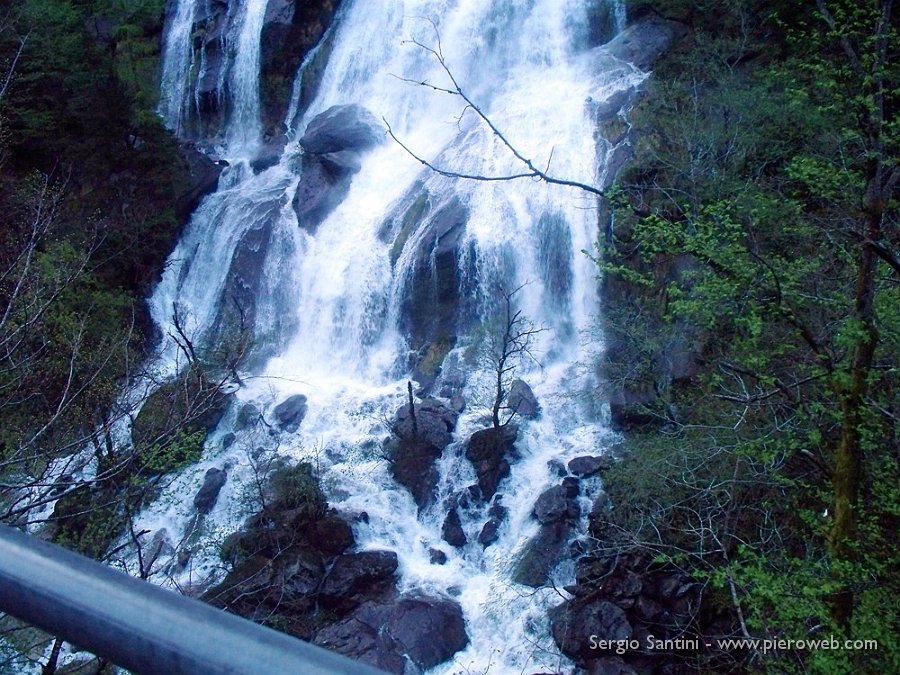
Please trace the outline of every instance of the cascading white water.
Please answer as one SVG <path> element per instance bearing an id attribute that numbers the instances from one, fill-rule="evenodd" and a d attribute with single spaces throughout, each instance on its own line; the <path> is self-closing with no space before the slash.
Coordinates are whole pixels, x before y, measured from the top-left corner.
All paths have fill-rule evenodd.
<path id="1" fill-rule="evenodd" d="M 359 547 L 396 550 L 400 561 L 401 589 L 453 596 L 463 608 L 471 645 L 434 671 L 511 672 L 561 666 L 547 629 L 546 607 L 560 602 L 555 590 L 522 588 L 510 580 L 510 568 L 538 524 L 529 516 L 537 495 L 558 481 L 547 462 L 600 451 L 608 434 L 590 397 L 596 335 L 585 339 L 597 316 L 597 270 L 582 250 L 593 248 L 597 235 L 596 201 L 581 192 L 532 182 L 459 182 L 429 172 L 389 139 L 366 155 L 346 197 L 312 234 L 299 228 L 290 202 L 298 183 L 294 143 L 279 164 L 255 176 L 243 159 L 258 137 L 259 26 L 266 1 L 248 0 L 229 86 L 238 98 L 227 130 L 229 161 L 218 192 L 206 199 L 195 214 L 151 302 L 154 318 L 166 334 L 175 306 L 199 347 L 212 338 L 230 265 L 246 233 L 270 227 L 255 315 L 255 332 L 277 355 L 243 375 L 236 398 L 266 411 L 291 394 L 306 394 L 310 409 L 298 432 L 275 438 L 237 429 L 237 440 L 223 451 L 221 439 L 232 430 L 233 410 L 209 437 L 203 461 L 182 474 L 157 503 L 144 511 L 136 527 L 178 535 L 194 517 L 190 499 L 207 468 L 227 466 L 230 475 L 214 510 L 206 517 L 191 567 L 174 578 L 183 586 L 220 573 L 216 546 L 248 516 L 246 494 L 252 478 L 251 453 L 261 446 L 316 462 L 332 504 L 350 513 L 366 511 L 370 519 L 354 527 Z M 580 48 L 593 2 L 583 0 L 357 0 L 346 7 L 316 97 L 292 131 L 298 138 L 312 118 L 336 104 L 355 103 L 388 120 L 399 137 L 419 154 L 462 173 L 498 175 L 522 169 L 506 149 L 457 99 L 403 81 L 448 83 L 435 59 L 408 39 L 440 49 L 458 81 L 521 152 L 560 176 L 593 184 L 601 179 L 607 146 L 595 140 L 591 105 L 640 82 L 644 74 L 596 49 Z M 496 284 L 523 289 L 515 296 L 519 306 L 534 323 L 546 327 L 533 348 L 541 364 L 523 363 L 516 374 L 530 383 L 544 410 L 540 419 L 523 424 L 517 446 L 521 456 L 499 488 L 509 512 L 497 542 L 485 549 L 475 542 L 458 551 L 440 541 L 444 498 L 476 481 L 461 443 L 484 424 L 488 371 L 472 363 L 464 392 L 469 404 L 441 461 L 438 503 L 419 515 L 410 493 L 395 484 L 377 450 L 388 420 L 404 401 L 408 344 L 399 323 L 419 234 L 413 234 L 392 266 L 391 245 L 378 236 L 383 224 L 401 215 L 405 197 L 425 190 L 436 203 L 458 198 L 468 211 L 459 272 L 473 285 L 472 308 L 490 312 Z M 464 515 L 463 526 L 472 542 L 485 519 L 484 508 Z M 171 344 L 161 347 L 158 368 L 172 373 L 178 350 Z M 438 546 L 449 555 L 446 565 L 430 564 L 429 548 Z M 450 359 L 461 359 L 473 336 L 462 335 Z M 565 584 L 564 565 L 556 575 Z"/>
<path id="2" fill-rule="evenodd" d="M 230 156 L 251 154 L 257 149 L 260 141 L 260 108 L 259 81 L 262 27 L 268 0 L 245 0 L 241 10 L 241 19 L 237 26 L 237 33 L 234 47 L 235 55 L 230 68 L 228 83 L 230 94 L 231 107 L 226 136 Z"/>
<path id="3" fill-rule="evenodd" d="M 190 35 L 194 20 L 195 0 L 177 0 L 174 13 L 167 26 L 163 48 L 159 111 L 167 126 L 177 134 L 181 132 L 183 121 L 187 113 L 190 71 L 191 51 Z"/>

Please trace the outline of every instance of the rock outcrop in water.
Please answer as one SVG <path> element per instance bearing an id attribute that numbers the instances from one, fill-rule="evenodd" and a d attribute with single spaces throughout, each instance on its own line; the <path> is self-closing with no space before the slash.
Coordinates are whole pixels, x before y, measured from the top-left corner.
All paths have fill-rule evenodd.
<path id="1" fill-rule="evenodd" d="M 375 550 L 352 552 L 354 537 L 349 523 L 326 504 L 308 464 L 293 466 L 281 465 L 269 479 L 267 507 L 246 522 L 245 528 L 226 539 L 222 555 L 233 567 L 222 583 L 204 593 L 202 599 L 212 604 L 276 626 L 285 631 L 393 673 L 409 673 L 407 663 L 424 670 L 445 661 L 469 643 L 461 608 L 454 600 L 417 594 L 401 595 L 397 589 L 398 557 L 393 551 Z"/>

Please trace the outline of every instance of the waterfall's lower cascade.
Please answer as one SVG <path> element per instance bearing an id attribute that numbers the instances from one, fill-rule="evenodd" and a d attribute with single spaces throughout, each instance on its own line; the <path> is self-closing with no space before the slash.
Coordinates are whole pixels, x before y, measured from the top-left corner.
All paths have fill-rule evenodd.
<path id="1" fill-rule="evenodd" d="M 385 121 L 403 144 L 435 165 L 459 173 L 493 177 L 523 172 L 523 166 L 461 99 L 416 83 L 452 87 L 436 56 L 440 55 L 457 81 L 519 152 L 556 176 L 603 186 L 613 145 L 595 133 L 599 108 L 640 84 L 645 74 L 597 45 L 595 16 L 602 3 L 582 0 L 349 0 L 342 7 L 312 102 L 290 122 L 285 147 L 277 161 L 259 162 L 252 157 L 260 141 L 258 79 L 260 30 L 265 0 L 249 0 L 231 11 L 241 24 L 228 85 L 232 101 L 221 155 L 230 162 L 214 192 L 196 210 L 150 303 L 162 335 L 186 334 L 200 352 L 228 343 L 236 315 L 253 334 L 253 348 L 237 366 L 227 412 L 206 440 L 202 461 L 179 473 L 134 526 L 168 542 L 173 560 L 154 581 L 197 591 L 222 580 L 221 545 L 250 515 L 261 453 L 311 462 L 331 504 L 352 523 L 356 550 L 396 552 L 399 594 L 451 599 L 461 606 L 469 645 L 430 672 L 556 672 L 568 664 L 550 637 L 547 613 L 573 572 L 567 551 L 538 588 L 514 582 L 514 569 L 541 525 L 533 514 L 536 498 L 560 483 L 569 459 L 601 453 L 610 440 L 597 390 L 597 267 L 587 255 L 598 239 L 598 204 L 585 191 L 530 181 L 478 181 L 447 178 L 424 167 L 387 135 Z M 483 478 L 466 453 L 470 436 L 489 425 L 497 368 L 489 346 L 505 316 L 505 293 L 536 329 L 528 352 L 508 375 L 528 384 L 541 410 L 517 416 L 518 435 L 496 489 L 505 513 L 490 545 L 478 541 L 500 500 L 485 494 L 460 503 Z M 450 441 L 437 460 L 433 495 L 420 500 L 394 478 L 385 448 L 397 411 L 406 403 L 408 379 L 435 404 L 460 411 Z M 170 44 L 163 80 L 165 111 L 176 129 L 186 82 L 175 71 L 191 67 L 188 51 Z M 210 511 L 198 518 L 193 498 L 211 468 L 226 470 L 227 479 Z M 153 370 L 174 377 L 183 352 L 173 340 L 162 341 Z M 598 486 L 588 479 L 577 484 L 581 533 Z M 168 40 L 189 34 L 191 8 L 179 0 Z M 466 543 L 454 546 L 445 541 L 448 512 L 455 509 Z M 289 425 L 278 423 L 286 401 L 303 409 Z M 609 5 L 608 15 L 622 20 L 620 6 Z"/>

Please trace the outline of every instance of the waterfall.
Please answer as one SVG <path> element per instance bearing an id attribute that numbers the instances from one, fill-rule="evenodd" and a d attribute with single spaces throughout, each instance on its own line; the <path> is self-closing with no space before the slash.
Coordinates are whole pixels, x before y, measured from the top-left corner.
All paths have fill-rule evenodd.
<path id="1" fill-rule="evenodd" d="M 510 580 L 512 563 L 539 527 L 530 515 L 537 495 L 560 481 L 550 464 L 600 452 L 609 439 L 595 391 L 597 268 L 583 251 L 593 249 L 598 232 L 596 200 L 579 191 L 530 181 L 486 182 L 452 180 L 429 171 L 388 138 L 365 154 L 341 201 L 314 227 L 301 228 L 292 200 L 305 179 L 301 146 L 292 139 L 278 164 L 256 172 L 249 161 L 259 141 L 259 42 L 266 0 L 245 1 L 228 84 L 233 101 L 226 137 L 228 166 L 216 193 L 206 198 L 192 218 L 150 302 L 153 316 L 164 335 L 173 331 L 173 307 L 198 348 L 216 345 L 236 274 L 251 291 L 252 323 L 259 351 L 242 373 L 235 405 L 209 437 L 202 462 L 180 474 L 157 502 L 141 512 L 138 530 L 182 532 L 193 517 L 191 498 L 208 468 L 227 466 L 230 476 L 204 526 L 190 569 L 172 577 L 183 586 L 218 572 L 218 544 L 246 518 L 246 490 L 252 479 L 251 453 L 261 445 L 287 457 L 315 461 L 332 505 L 350 514 L 365 511 L 369 520 L 355 524 L 356 542 L 361 549 L 391 549 L 399 555 L 400 588 L 453 597 L 462 607 L 471 644 L 434 672 L 558 669 L 562 661 L 548 633 L 546 609 L 560 600 L 555 590 L 521 587 Z M 596 2 L 575 0 L 352 0 L 346 2 L 315 97 L 305 110 L 299 110 L 288 138 L 301 138 L 310 121 L 335 105 L 356 103 L 387 122 L 407 146 L 439 165 L 468 174 L 503 175 L 523 169 L 499 140 L 458 99 L 408 82 L 426 81 L 445 88 L 449 80 L 433 56 L 409 40 L 439 50 L 458 81 L 517 149 L 553 174 L 595 185 L 603 180 L 608 143 L 595 139 L 595 105 L 638 84 L 645 74 L 581 40 Z M 464 311 L 452 321 L 456 338 L 437 383 L 449 383 L 451 372 L 465 371 L 458 385 L 468 405 L 440 462 L 437 503 L 419 513 L 408 491 L 394 482 L 378 450 L 394 412 L 404 403 L 411 353 L 424 347 L 410 330 L 410 305 L 432 237 L 427 227 L 407 227 L 418 203 L 429 214 L 458 213 L 465 224 L 457 249 L 456 299 Z M 542 330 L 515 375 L 529 382 L 544 411 L 538 420 L 523 422 L 516 446 L 520 456 L 499 488 L 509 513 L 496 543 L 484 549 L 475 542 L 456 550 L 441 541 L 444 499 L 475 482 L 475 472 L 463 453 L 465 440 L 484 425 L 493 373 L 477 359 L 479 326 L 497 313 L 497 288 L 517 289 L 516 306 Z M 237 408 L 249 403 L 268 416 L 274 406 L 295 393 L 308 396 L 309 410 L 297 433 L 262 437 L 235 424 Z M 188 64 L 172 45 L 189 20 L 191 2 L 181 0 L 167 30 L 163 116 L 176 129 L 174 108 Z M 462 525 L 472 543 L 486 517 L 487 504 L 462 514 Z M 165 341 L 157 354 L 157 370 L 173 374 L 177 367 L 177 346 Z M 444 566 L 430 563 L 429 548 L 441 547 L 449 558 Z M 568 584 L 572 566 L 560 565 L 554 581 Z"/>
<path id="2" fill-rule="evenodd" d="M 195 0 L 176 0 L 174 12 L 168 22 L 163 46 L 159 112 L 163 118 L 167 127 L 177 134 L 181 132 L 188 105 L 191 52 L 190 35 L 194 20 Z"/>

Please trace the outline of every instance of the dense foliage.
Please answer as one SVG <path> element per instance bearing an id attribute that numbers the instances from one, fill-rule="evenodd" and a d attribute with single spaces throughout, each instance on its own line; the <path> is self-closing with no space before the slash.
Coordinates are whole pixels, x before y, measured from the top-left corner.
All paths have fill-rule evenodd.
<path id="1" fill-rule="evenodd" d="M 163 4 L 161 0 L 27 0 L 0 4 L 0 266 L 0 515 L 7 523 L 41 522 L 49 517 L 40 507 L 64 493 L 58 507 L 60 539 L 98 556 L 122 530 L 126 511 L 137 504 L 123 499 L 123 492 L 140 498 L 147 492 L 146 475 L 153 468 L 158 474 L 197 452 L 197 428 L 189 428 L 179 435 L 166 428 L 145 440 L 134 456 L 114 456 L 110 428 L 124 412 L 115 405 L 124 383 L 136 375 L 142 352 L 151 336 L 144 300 L 175 240 L 187 209 L 188 165 L 154 111 Z M 55 464 L 61 458 L 93 445 L 98 464 L 96 479 L 78 479 L 77 467 Z M 192 406 L 172 404 L 188 418 Z M 213 399 L 196 396 L 208 406 Z"/>
<path id="2" fill-rule="evenodd" d="M 738 637 L 803 639 L 825 636 L 878 640 L 879 650 L 747 652 L 713 656 L 701 667 L 773 672 L 894 672 L 899 669 L 896 567 L 900 560 L 892 542 L 900 522 L 898 479 L 900 388 L 900 219 L 896 190 L 900 172 L 900 41 L 890 2 L 767 3 L 731 0 L 723 23 L 720 3 L 674 2 L 657 3 L 660 13 L 690 24 L 692 36 L 659 65 L 646 96 L 630 115 L 639 135 L 636 158 L 619 179 L 614 233 L 604 251 L 610 339 L 623 347 L 610 353 L 606 368 L 611 380 L 633 393 L 642 392 L 639 421 L 627 436 L 628 457 L 607 481 L 619 508 L 593 528 L 599 539 L 646 547 L 707 583 L 706 613 L 728 613 Z"/>

